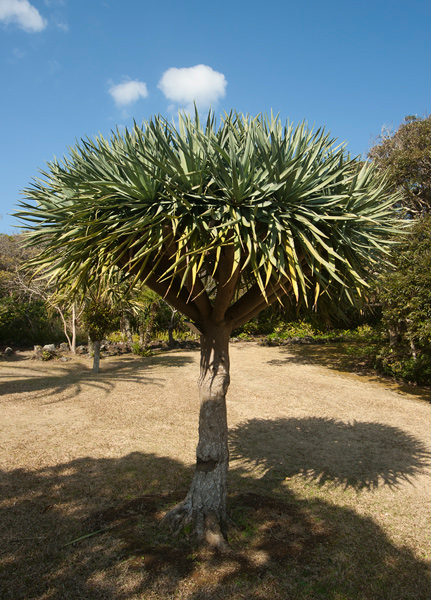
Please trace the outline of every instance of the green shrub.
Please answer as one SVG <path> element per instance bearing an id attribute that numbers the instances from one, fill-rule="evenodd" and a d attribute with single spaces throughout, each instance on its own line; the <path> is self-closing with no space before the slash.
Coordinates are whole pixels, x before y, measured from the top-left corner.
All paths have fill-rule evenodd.
<path id="1" fill-rule="evenodd" d="M 11 345 L 18 345 L 29 346 L 37 344 L 43 345 L 47 343 L 58 343 L 64 340 L 64 334 L 62 324 L 59 318 L 48 310 L 45 304 L 42 300 L 32 301 L 23 301 L 13 296 L 0 299 L 0 343 Z"/>
<path id="2" fill-rule="evenodd" d="M 152 350 L 143 348 L 137 341 L 132 344 L 132 348 L 131 349 L 133 354 L 144 357 L 152 356 L 156 353 Z"/>
<path id="3" fill-rule="evenodd" d="M 431 385 L 431 355 L 425 352 L 418 354 L 416 358 L 412 357 L 408 348 L 404 349 L 385 347 L 380 350 L 376 357 L 376 367 L 379 372 L 404 381 L 410 383 L 414 383 L 418 385 L 427 386 Z"/>
<path id="4" fill-rule="evenodd" d="M 272 333 L 269 334 L 268 338 L 272 340 L 277 339 L 284 339 L 297 337 L 314 336 L 322 333 L 320 331 L 315 329 L 313 325 L 309 322 L 303 320 L 301 321 L 297 321 L 286 323 L 280 323 L 276 325 Z"/>
<path id="5" fill-rule="evenodd" d="M 113 308 L 103 301 L 91 301 L 85 308 L 82 315 L 82 320 L 85 328 L 91 341 L 100 341 L 111 331 L 115 330 L 118 326 L 119 317 Z"/>

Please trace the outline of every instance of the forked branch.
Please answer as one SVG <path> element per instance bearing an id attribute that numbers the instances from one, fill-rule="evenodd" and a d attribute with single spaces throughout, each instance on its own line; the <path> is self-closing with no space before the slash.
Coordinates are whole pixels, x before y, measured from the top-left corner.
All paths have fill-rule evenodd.
<path id="1" fill-rule="evenodd" d="M 235 293 L 240 271 L 240 264 L 235 268 L 234 262 L 235 254 L 234 245 L 222 247 L 221 251 L 218 270 L 218 284 L 212 312 L 212 320 L 217 323 L 224 319 L 226 312 L 230 305 Z"/>

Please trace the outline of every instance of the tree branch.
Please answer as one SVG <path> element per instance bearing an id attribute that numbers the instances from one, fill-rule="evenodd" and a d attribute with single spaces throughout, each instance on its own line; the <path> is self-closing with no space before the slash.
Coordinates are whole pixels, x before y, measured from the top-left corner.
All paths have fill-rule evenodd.
<path id="1" fill-rule="evenodd" d="M 153 265 L 147 266 L 141 274 L 139 264 L 130 267 L 128 257 L 119 263 L 122 268 L 127 269 L 131 274 L 137 276 L 140 272 L 140 280 L 151 289 L 167 301 L 172 306 L 178 310 L 190 319 L 199 323 L 201 320 L 201 314 L 198 307 L 193 300 L 190 300 L 190 295 L 185 287 L 181 287 L 177 277 L 162 281 L 163 278 L 169 265 L 168 261 L 163 257 L 155 269 Z"/>
<path id="2" fill-rule="evenodd" d="M 161 275 L 153 274 L 144 276 L 145 284 L 163 298 L 171 305 L 193 321 L 197 322 L 201 322 L 201 314 L 195 303 L 189 299 L 190 297 L 187 291 L 184 287 L 180 289 L 178 282 L 176 280 L 162 281 L 158 281 Z"/>
<path id="3" fill-rule="evenodd" d="M 63 330 L 68 342 L 69 348 L 72 352 L 72 343 L 67 331 L 67 324 L 64 315 L 62 311 L 58 305 L 56 305 L 55 308 L 58 312 L 61 318 L 63 325 Z"/>
<path id="4" fill-rule="evenodd" d="M 234 327 L 238 327 L 246 322 L 261 311 L 266 306 L 271 304 L 281 295 L 285 293 L 280 294 L 279 292 L 288 281 L 285 277 L 283 280 L 270 282 L 270 284 L 267 288 L 267 299 L 265 299 L 260 288 L 256 282 L 250 289 L 229 308 L 226 313 L 226 319 L 231 319 L 234 323 Z"/>
<path id="5" fill-rule="evenodd" d="M 222 247 L 218 269 L 219 273 L 219 278 L 216 295 L 212 312 L 212 320 L 217 323 L 223 320 L 233 298 L 235 293 L 240 271 L 240 265 L 238 265 L 233 274 L 232 271 L 234 264 L 234 245 Z"/>
<path id="6" fill-rule="evenodd" d="M 212 307 L 207 291 L 202 281 L 198 274 L 193 285 L 190 281 L 188 285 L 189 296 L 196 306 L 204 319 L 209 318 L 210 314 L 211 316 Z"/>
<path id="7" fill-rule="evenodd" d="M 258 304 L 248 313 L 244 314 L 235 321 L 234 320 L 233 329 L 237 328 L 243 325 L 256 316 L 264 309 L 274 303 L 280 296 L 279 292 L 274 292 L 268 295 L 266 300 L 262 297 L 262 301 Z M 285 296 L 285 293 L 281 294 Z M 290 285 L 290 289 L 292 289 Z"/>

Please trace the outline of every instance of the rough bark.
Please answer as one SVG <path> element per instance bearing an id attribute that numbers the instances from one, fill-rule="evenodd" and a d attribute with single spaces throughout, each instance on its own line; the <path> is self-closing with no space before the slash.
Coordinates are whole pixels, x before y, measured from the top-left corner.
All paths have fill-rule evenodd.
<path id="1" fill-rule="evenodd" d="M 196 467 L 190 489 L 184 501 L 178 505 L 167 514 L 164 520 L 171 528 L 176 533 L 185 528 L 189 529 L 199 543 L 205 541 L 212 546 L 222 549 L 226 547 L 226 526 L 227 522 L 226 507 L 227 477 L 229 456 L 226 402 L 226 395 L 229 384 L 229 338 L 232 326 L 225 322 L 218 323 L 206 322 L 203 326 L 203 333 L 201 337 L 201 351 L 200 374 L 198 383 L 200 399 L 199 432 L 199 440 L 196 453 Z"/>
<path id="2" fill-rule="evenodd" d="M 99 373 L 100 359 L 100 352 L 101 342 L 102 341 L 98 340 L 97 341 L 93 341 L 93 353 L 94 351 L 93 358 L 93 373 Z"/>
<path id="3" fill-rule="evenodd" d="M 123 334 L 125 335 L 129 349 L 131 349 L 133 345 L 133 339 L 132 330 L 131 326 L 130 319 L 127 315 L 123 315 L 122 325 L 123 327 Z"/>

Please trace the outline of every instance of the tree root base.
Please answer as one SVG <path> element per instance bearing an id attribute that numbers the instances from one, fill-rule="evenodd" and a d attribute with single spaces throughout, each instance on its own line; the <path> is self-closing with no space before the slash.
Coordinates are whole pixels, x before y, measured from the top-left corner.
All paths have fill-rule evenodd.
<path id="1" fill-rule="evenodd" d="M 205 510 L 201 507 L 197 508 L 193 506 L 186 500 L 178 504 L 165 515 L 161 522 L 161 526 L 167 526 L 175 536 L 184 531 L 199 544 L 207 544 L 211 547 L 223 552 L 227 552 L 229 548 L 226 538 L 226 517 L 220 517 L 215 510 Z"/>

